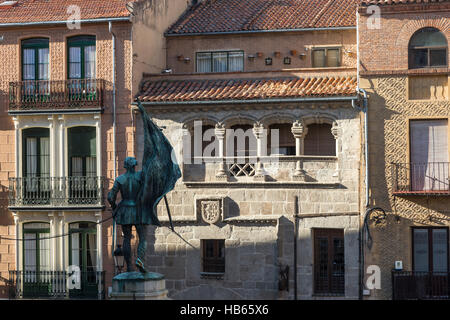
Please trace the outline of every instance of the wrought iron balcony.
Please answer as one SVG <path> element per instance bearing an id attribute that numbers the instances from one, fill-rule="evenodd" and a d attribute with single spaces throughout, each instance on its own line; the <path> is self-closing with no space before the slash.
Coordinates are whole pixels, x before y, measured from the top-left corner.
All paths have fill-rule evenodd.
<path id="1" fill-rule="evenodd" d="M 392 179 L 393 195 L 442 195 L 446 196 L 450 195 L 449 178 L 449 174 L 450 162 L 432 162 L 428 163 L 392 163 Z"/>
<path id="2" fill-rule="evenodd" d="M 64 271 L 9 271 L 9 279 L 8 283 L 10 299 L 18 299 L 22 298 L 29 299 L 84 299 L 97 300 L 105 299 L 105 271 L 81 271 L 77 274 L 71 273 Z"/>
<path id="3" fill-rule="evenodd" d="M 33 80 L 14 82 L 10 82 L 9 89 L 9 113 L 18 113 L 46 111 L 55 111 L 63 109 L 75 110 L 96 109 L 101 109 L 103 105 L 103 98 L 105 87 L 105 81 L 102 79 L 73 79 L 69 80 Z"/>
<path id="4" fill-rule="evenodd" d="M 392 278 L 393 300 L 430 299 L 450 299 L 450 278 L 448 272 L 420 272 L 398 271 L 392 271 Z"/>
<path id="5" fill-rule="evenodd" d="M 86 176 L 72 176 L 70 177 L 35 177 L 13 178 L 9 178 L 9 208 L 18 210 L 23 209 L 34 209 L 54 207 L 60 207 L 65 208 L 70 207 L 75 208 L 79 207 L 86 208 L 96 208 L 104 206 L 104 177 Z"/>

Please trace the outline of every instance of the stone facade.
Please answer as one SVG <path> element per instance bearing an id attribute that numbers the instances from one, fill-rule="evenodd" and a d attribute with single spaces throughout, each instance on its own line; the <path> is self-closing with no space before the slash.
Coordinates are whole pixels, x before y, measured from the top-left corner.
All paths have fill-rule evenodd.
<path id="1" fill-rule="evenodd" d="M 302 167 L 307 179 L 297 180 L 295 176 L 297 159 L 287 157 L 283 158 L 271 172 L 271 164 L 265 163 L 263 168 L 271 174 L 265 181 L 259 181 L 254 177 L 235 177 L 227 170 L 225 181 L 215 175 L 221 164 L 207 163 L 200 169 L 195 165 L 182 165 L 183 176 L 167 197 L 175 227 L 175 234 L 168 227 L 168 220 L 164 202 L 158 206 L 158 214 L 164 226 L 151 232 L 149 241 L 154 243 L 148 262 L 153 271 L 165 274 L 169 297 L 176 299 L 292 299 L 294 292 L 293 270 L 294 248 L 294 209 L 295 195 L 299 198 L 298 268 L 298 299 L 317 299 L 313 291 L 313 229 L 318 228 L 335 228 L 343 230 L 345 241 L 345 295 L 340 298 L 358 299 L 359 286 L 358 275 L 359 185 L 360 147 L 360 122 L 357 111 L 352 108 L 350 102 L 329 102 L 318 110 L 311 104 L 283 104 L 281 110 L 272 105 L 257 108 L 233 106 L 234 111 L 220 111 L 229 108 L 224 104 L 218 111 L 215 106 L 207 107 L 208 111 L 196 112 L 195 118 L 209 124 L 219 123 L 228 128 L 236 123 L 259 124 L 266 128 L 273 123 L 313 123 L 322 119 L 331 119 L 335 124 L 337 152 L 336 157 L 302 158 Z M 182 132 L 192 124 L 192 108 L 196 108 L 195 103 L 189 107 L 184 106 L 184 111 L 158 112 L 151 107 L 147 109 L 178 152 L 177 158 L 182 159 Z M 225 273 L 219 279 L 202 274 L 202 253 L 201 242 L 205 239 L 225 239 Z M 279 269 L 286 266 L 290 266 L 289 283 L 289 292 L 278 291 Z M 141 158 L 143 137 L 140 117 L 137 117 L 137 158 Z M 215 219 L 204 217 L 202 206 L 205 202 L 214 203 Z"/>

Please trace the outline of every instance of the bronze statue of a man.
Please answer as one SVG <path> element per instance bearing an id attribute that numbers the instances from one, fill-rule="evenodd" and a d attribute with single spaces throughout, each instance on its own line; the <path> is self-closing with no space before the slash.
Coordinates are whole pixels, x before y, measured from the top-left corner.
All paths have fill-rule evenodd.
<path id="1" fill-rule="evenodd" d="M 121 225 L 124 236 L 123 244 L 124 256 L 127 266 L 127 271 L 132 271 L 131 258 L 131 233 L 133 224 L 137 231 L 139 239 L 137 254 L 136 265 L 141 272 L 147 272 L 144 265 L 147 243 L 146 238 L 148 225 L 162 226 L 157 217 L 157 205 L 164 196 L 174 188 L 177 181 L 181 176 L 180 168 L 172 156 L 173 149 L 170 143 L 161 131 L 148 116 L 142 104 L 138 100 L 138 108 L 142 116 L 144 136 L 142 164 L 142 171 L 135 173 L 136 159 L 132 157 L 126 157 L 124 164 L 126 173 L 116 178 L 114 185 L 108 195 L 108 200 L 113 210 L 116 223 Z M 122 201 L 116 206 L 116 196 L 120 190 Z M 170 221 L 170 213 L 167 209 Z"/>
<path id="2" fill-rule="evenodd" d="M 138 197 L 143 183 L 143 176 L 142 171 L 135 172 L 135 168 L 137 164 L 137 160 L 133 157 L 127 157 L 124 162 L 124 166 L 126 173 L 117 177 L 112 188 L 108 194 L 108 200 L 114 212 L 114 216 L 116 223 L 122 226 L 122 231 L 124 236 L 123 243 L 123 250 L 128 272 L 132 271 L 131 258 L 131 246 L 132 226 L 134 225 L 138 234 L 139 240 L 137 254 L 136 265 L 141 272 L 146 272 L 144 264 L 147 244 L 146 238 L 147 228 L 148 224 L 142 223 Z M 120 191 L 123 200 L 116 206 L 116 198 L 119 191 Z"/>

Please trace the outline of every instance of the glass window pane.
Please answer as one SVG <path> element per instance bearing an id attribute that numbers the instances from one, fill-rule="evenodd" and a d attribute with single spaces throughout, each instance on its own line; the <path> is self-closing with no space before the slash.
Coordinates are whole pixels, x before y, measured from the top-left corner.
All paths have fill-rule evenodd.
<path id="1" fill-rule="evenodd" d="M 424 67 L 428 66 L 428 50 L 426 49 L 412 49 L 410 52 L 410 68 L 417 68 Z"/>
<path id="2" fill-rule="evenodd" d="M 227 70 L 227 53 L 225 52 L 216 52 L 214 53 L 213 54 L 213 72 L 226 72 Z"/>
<path id="3" fill-rule="evenodd" d="M 415 33 L 411 38 L 409 46 L 412 47 L 421 47 L 442 46 L 447 46 L 447 41 L 445 36 L 442 32 L 434 28 L 428 27 L 420 30 Z"/>
<path id="4" fill-rule="evenodd" d="M 39 240 L 39 249 L 40 259 L 39 263 L 40 271 L 49 271 L 50 269 L 50 239 L 48 239 L 49 235 L 50 234 L 44 233 L 40 233 L 38 237 L 43 238 Z"/>
<path id="5" fill-rule="evenodd" d="M 339 65 L 339 49 L 328 49 L 327 52 L 327 67 L 338 67 Z"/>
<path id="6" fill-rule="evenodd" d="M 229 55 L 229 69 L 228 71 L 232 72 L 239 71 L 243 71 L 243 65 L 244 57 L 243 52 L 230 52 Z"/>
<path id="7" fill-rule="evenodd" d="M 202 73 L 207 72 L 211 72 L 211 53 L 197 53 L 197 72 Z"/>
<path id="8" fill-rule="evenodd" d="M 316 50 L 313 50 L 313 56 L 312 54 L 313 63 L 313 67 L 325 67 L 325 51 L 324 49 Z"/>
<path id="9" fill-rule="evenodd" d="M 24 236 L 25 241 L 24 242 L 24 270 L 27 271 L 36 271 L 37 255 L 36 249 L 37 249 L 36 237 L 36 233 L 25 233 Z"/>
<path id="10" fill-rule="evenodd" d="M 433 272 L 448 272 L 448 254 L 447 249 L 448 251 L 447 236 L 447 229 L 432 229 L 433 257 Z"/>
<path id="11" fill-rule="evenodd" d="M 447 51 L 444 49 L 431 49 L 430 52 L 430 66 L 445 66 L 448 64 L 446 63 Z"/>
<path id="12" fill-rule="evenodd" d="M 428 229 L 413 229 L 414 259 L 414 271 L 421 272 L 429 272 L 429 258 L 428 235 Z"/>
<path id="13" fill-rule="evenodd" d="M 96 69 L 95 58 L 95 54 L 96 54 L 95 50 L 95 46 L 89 46 L 85 47 L 85 77 L 86 79 L 90 79 L 95 78 Z"/>
<path id="14" fill-rule="evenodd" d="M 50 176 L 50 147 L 49 143 L 50 141 L 49 137 L 43 137 L 41 138 L 40 139 L 40 172 L 41 176 Z"/>

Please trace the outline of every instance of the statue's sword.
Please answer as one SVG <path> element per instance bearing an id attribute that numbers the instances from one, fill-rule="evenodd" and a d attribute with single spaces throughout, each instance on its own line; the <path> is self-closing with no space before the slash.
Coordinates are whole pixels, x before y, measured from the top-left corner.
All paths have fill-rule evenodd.
<path id="1" fill-rule="evenodd" d="M 174 229 L 171 216 L 169 207 L 167 199 L 165 195 L 164 194 L 164 198 L 167 211 L 169 219 L 170 226 L 173 232 L 175 232 Z"/>

